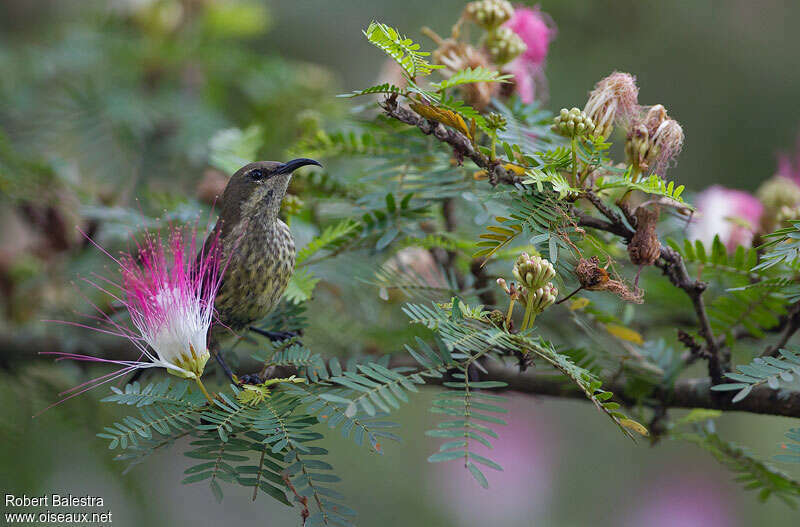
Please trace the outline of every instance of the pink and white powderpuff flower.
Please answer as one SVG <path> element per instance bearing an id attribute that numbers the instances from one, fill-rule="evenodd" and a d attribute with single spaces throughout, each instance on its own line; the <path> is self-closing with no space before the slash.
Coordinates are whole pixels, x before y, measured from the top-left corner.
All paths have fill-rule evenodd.
<path id="1" fill-rule="evenodd" d="M 514 15 L 503 25 L 516 33 L 526 45 L 526 51 L 509 64 L 508 68 L 515 78 L 515 89 L 524 103 L 529 104 L 533 102 L 536 97 L 536 84 L 543 85 L 545 80 L 543 69 L 550 42 L 554 39 L 557 32 L 553 21 L 537 7 L 531 8 L 519 6 L 515 8 Z"/>
<path id="2" fill-rule="evenodd" d="M 733 251 L 740 245 L 747 247 L 751 246 L 755 231 L 758 227 L 761 216 L 764 210 L 762 203 L 754 196 L 748 193 L 715 185 L 700 193 L 695 201 L 698 209 L 690 224 L 689 231 L 689 239 L 698 239 L 705 244 L 710 244 L 717 234 L 729 251 Z"/>
<path id="3" fill-rule="evenodd" d="M 204 391 L 199 379 L 210 356 L 207 346 L 207 334 L 214 318 L 214 300 L 220 285 L 224 270 L 218 234 L 214 232 L 198 254 L 197 228 L 171 228 L 166 236 L 147 232 L 141 241 L 136 241 L 135 251 L 114 257 L 92 240 L 93 244 L 117 264 L 119 272 L 118 281 L 96 276 L 82 280 L 108 295 L 127 310 L 130 317 L 130 324 L 119 323 L 93 303 L 98 315 L 89 316 L 96 325 L 59 321 L 128 339 L 140 353 L 138 361 L 112 360 L 80 354 L 52 352 L 61 359 L 108 363 L 120 366 L 118 370 L 87 382 L 66 392 L 67 399 L 138 369 L 160 367 L 178 377 L 196 380 Z"/>

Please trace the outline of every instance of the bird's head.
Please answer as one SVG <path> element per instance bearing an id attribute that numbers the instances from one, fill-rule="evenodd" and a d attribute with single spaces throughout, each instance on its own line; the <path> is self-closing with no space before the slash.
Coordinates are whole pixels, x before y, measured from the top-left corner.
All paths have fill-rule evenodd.
<path id="1" fill-rule="evenodd" d="M 248 164 L 239 169 L 231 178 L 226 187 L 220 201 L 221 211 L 221 216 L 232 222 L 236 222 L 241 218 L 263 218 L 268 220 L 276 218 L 293 172 L 300 167 L 308 165 L 322 166 L 318 161 L 305 158 L 299 158 L 284 163 L 273 161 L 259 161 Z"/>

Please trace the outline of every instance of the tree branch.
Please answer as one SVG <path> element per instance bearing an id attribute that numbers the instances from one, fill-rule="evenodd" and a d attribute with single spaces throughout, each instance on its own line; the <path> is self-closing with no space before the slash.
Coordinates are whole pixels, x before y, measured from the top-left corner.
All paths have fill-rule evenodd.
<path id="1" fill-rule="evenodd" d="M 675 408 L 703 408 L 792 417 L 800 417 L 800 391 L 773 390 L 765 385 L 755 387 L 745 399 L 736 403 L 731 403 L 732 395 L 716 396 L 724 392 L 711 392 L 712 383 L 709 377 L 677 380 L 672 389 L 657 386 L 644 400 L 654 407 Z M 530 369 L 521 373 L 517 367 L 506 366 L 494 361 L 481 364 L 487 371 L 482 378 L 506 382 L 509 390 L 530 395 L 539 395 L 586 400 L 586 395 L 580 388 L 557 373 L 543 373 Z M 603 389 L 613 392 L 616 399 L 629 406 L 638 405 L 641 401 L 625 395 L 626 383 L 620 380 L 611 380 L 603 384 Z M 391 366 L 412 366 L 411 361 L 406 356 L 392 361 Z M 444 379 L 427 379 L 427 383 L 441 383 Z"/>
<path id="2" fill-rule="evenodd" d="M 514 184 L 520 183 L 522 179 L 510 173 L 497 161 L 492 162 L 488 157 L 482 154 L 466 136 L 459 132 L 448 128 L 439 123 L 425 119 L 413 111 L 400 105 L 395 94 L 383 100 L 380 104 L 388 116 L 410 125 L 415 126 L 426 135 L 432 135 L 439 140 L 451 146 L 458 160 L 465 157 L 470 159 L 478 166 L 486 170 L 489 176 L 489 180 L 494 186 L 499 183 Z"/>
<path id="3" fill-rule="evenodd" d="M 722 349 L 713 333 L 704 303 L 703 294 L 707 287 L 706 283 L 690 277 L 680 254 L 669 247 L 662 244 L 659 259 L 656 264 L 675 286 L 683 290 L 690 297 L 699 323 L 700 333 L 706 343 L 709 374 L 716 385 L 722 381 L 723 374 L 728 368 L 728 357 L 722 355 Z M 578 216 L 579 225 L 605 231 L 622 237 L 626 242 L 630 242 L 635 232 L 623 221 L 622 217 L 611 209 L 591 190 L 586 190 L 585 196 L 609 221 L 602 220 L 582 213 Z"/>

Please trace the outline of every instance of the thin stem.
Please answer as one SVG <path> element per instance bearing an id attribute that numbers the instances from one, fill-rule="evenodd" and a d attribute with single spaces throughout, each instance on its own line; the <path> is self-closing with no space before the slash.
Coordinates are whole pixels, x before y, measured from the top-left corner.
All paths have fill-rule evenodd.
<path id="1" fill-rule="evenodd" d="M 205 387 L 199 376 L 194 378 L 198 386 L 205 397 L 208 401 L 209 403 L 213 405 L 213 399 Z"/>
<path id="2" fill-rule="evenodd" d="M 578 182 L 577 179 L 577 141 L 576 137 L 571 138 L 572 162 L 572 184 L 576 186 Z"/>
<path id="3" fill-rule="evenodd" d="M 507 314 L 506 319 L 506 327 L 509 328 L 511 327 L 511 323 L 513 312 L 513 308 L 516 300 L 512 297 L 510 300 Z"/>
<path id="4" fill-rule="evenodd" d="M 526 308 L 525 313 L 523 319 L 521 330 L 525 330 L 529 328 L 532 324 L 533 320 L 531 319 L 532 315 L 535 320 L 535 315 L 533 312 L 533 305 L 534 303 L 532 298 L 530 298 L 531 294 L 529 292 L 529 297 L 526 303 Z"/>

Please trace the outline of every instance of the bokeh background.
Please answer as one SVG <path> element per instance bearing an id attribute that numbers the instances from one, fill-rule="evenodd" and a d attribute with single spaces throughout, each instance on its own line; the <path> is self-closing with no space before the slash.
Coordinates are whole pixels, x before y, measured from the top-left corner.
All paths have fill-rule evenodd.
<path id="1" fill-rule="evenodd" d="M 74 337 L 39 321 L 73 303 L 73 289 L 53 286 L 91 265 L 78 249 L 73 227 L 77 214 L 86 221 L 145 196 L 145 206 L 174 210 L 180 195 L 199 196 L 215 181 L 207 169 L 210 144 L 219 130 L 260 124 L 267 145 L 258 152 L 265 159 L 280 159 L 303 128 L 303 116 L 310 108 L 330 121 L 345 117 L 350 105 L 333 96 L 374 82 L 384 57 L 364 41 L 360 31 L 374 18 L 397 27 L 427 45 L 418 28 L 426 25 L 445 35 L 464 2 L 419 0 L 307 1 L 2 0 L 0 8 L 0 272 L 3 315 L 0 325 L 0 446 L 0 488 L 6 493 L 32 495 L 53 492 L 103 496 L 116 525 L 296 525 L 296 513 L 262 497 L 254 504 L 244 489 L 228 488 L 224 502 L 217 505 L 207 487 L 179 485 L 186 462 L 177 449 L 161 453 L 125 475 L 94 433 L 116 416 L 92 394 L 31 418 L 83 373 L 75 367 L 53 365 L 34 354 L 42 345 Z M 799 513 L 774 500 L 763 506 L 707 454 L 683 443 L 629 444 L 586 403 L 514 396 L 510 422 L 494 449 L 506 472 L 489 474 L 491 489 L 484 492 L 465 474 L 455 474 L 424 462 L 432 446 L 422 433 L 432 424 L 425 394 L 397 414 L 404 442 L 387 447 L 385 456 L 366 456 L 351 443 L 334 438 L 331 446 L 349 503 L 360 512 L 359 525 L 503 526 L 705 526 L 796 525 Z M 670 2 L 552 0 L 539 3 L 559 27 L 544 69 L 549 82 L 549 108 L 581 106 L 595 81 L 616 69 L 637 75 L 642 104 L 663 103 L 684 128 L 687 142 L 671 177 L 695 191 L 716 183 L 752 191 L 776 170 L 776 153 L 793 150 L 800 123 L 800 3 L 749 0 Z M 730 414 L 719 420 L 720 432 L 766 459 L 789 422 L 776 418 Z M 347 332 L 331 335 L 320 311 L 320 324 L 309 329 L 308 343 L 324 342 L 339 352 L 347 347 Z"/>

